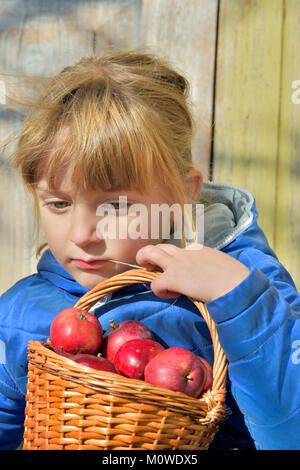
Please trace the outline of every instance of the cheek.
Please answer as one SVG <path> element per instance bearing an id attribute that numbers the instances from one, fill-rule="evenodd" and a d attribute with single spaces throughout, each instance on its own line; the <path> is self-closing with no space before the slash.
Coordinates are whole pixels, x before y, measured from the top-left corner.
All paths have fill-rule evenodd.
<path id="1" fill-rule="evenodd" d="M 150 243 L 159 243 L 162 239 L 170 237 L 170 229 L 171 221 L 168 213 L 164 213 L 164 216 L 160 211 L 152 210 L 150 206 L 144 209 L 144 210 L 136 213 L 135 215 L 130 215 L 125 218 L 119 218 L 117 225 L 117 233 L 121 239 L 120 233 L 126 234 L 126 240 L 130 243 L 140 247 Z"/>
<path id="2" fill-rule="evenodd" d="M 135 243 L 142 239 L 148 240 L 151 232 L 149 225 L 148 214 L 141 213 L 143 214 L 118 216 L 107 216 L 98 221 L 96 231 L 98 238 L 111 242 L 117 242 L 122 245 L 134 242 Z"/>
<path id="3" fill-rule="evenodd" d="M 63 221 L 57 217 L 53 217 L 53 215 L 49 211 L 44 208 L 40 208 L 40 217 L 43 228 L 49 245 L 54 242 L 55 243 L 63 241 L 67 235 L 67 225 L 61 222 Z"/>
<path id="4" fill-rule="evenodd" d="M 142 247 L 151 243 L 148 233 L 151 233 L 149 227 L 147 227 L 148 221 L 148 215 L 146 218 L 132 215 L 133 216 L 119 217 L 116 220 L 115 233 L 116 237 L 106 238 L 106 245 L 109 252 L 114 254 L 115 258 L 125 259 L 129 262 L 136 264 L 136 253 Z M 113 230 L 109 231 L 112 235 Z"/>
<path id="5" fill-rule="evenodd" d="M 168 207 L 167 208 L 159 210 L 155 208 L 151 210 L 149 209 L 148 219 L 149 235 L 149 239 L 155 243 L 159 243 L 164 239 L 170 239 L 170 232 L 172 224 L 172 213 L 170 214 Z"/>

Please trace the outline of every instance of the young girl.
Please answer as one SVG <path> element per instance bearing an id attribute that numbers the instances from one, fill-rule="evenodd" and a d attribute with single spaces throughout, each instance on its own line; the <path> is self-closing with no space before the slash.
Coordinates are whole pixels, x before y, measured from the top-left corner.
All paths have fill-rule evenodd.
<path id="1" fill-rule="evenodd" d="M 41 222 L 45 238 L 38 248 L 39 260 L 36 273 L 19 281 L 0 298 L 0 338 L 5 347 L 5 358 L 0 365 L 0 445 L 2 449 L 16 449 L 22 439 L 27 376 L 27 345 L 29 340 L 47 340 L 52 319 L 63 309 L 74 306 L 79 297 L 102 281 L 131 267 L 123 263 L 138 264 L 151 270 L 159 268 L 162 272 L 152 283 L 127 286 L 105 297 L 92 309 L 106 331 L 110 320 L 117 322 L 130 318 L 145 322 L 163 345 L 188 348 L 213 363 L 213 352 L 209 331 L 197 308 L 186 296 L 203 301 L 217 326 L 219 338 L 229 362 L 226 400 L 232 412 L 211 444 L 211 449 L 299 449 L 300 401 L 299 317 L 300 299 L 290 275 L 279 262 L 258 225 L 254 197 L 248 191 L 234 186 L 204 182 L 200 171 L 193 164 L 191 150 L 193 123 L 188 103 L 188 82 L 166 63 L 153 55 L 132 51 L 114 51 L 98 57 L 83 58 L 78 64 L 66 68 L 52 80 L 38 97 L 22 127 L 13 161 L 35 201 L 37 220 Z M 147 237 L 105 237 L 99 229 L 99 207 L 108 204 L 115 209 L 114 220 L 118 229 L 137 221 L 136 213 L 129 211 L 136 204 L 143 205 L 147 215 L 140 223 L 153 228 L 151 209 L 157 205 L 204 203 L 204 243 L 191 244 L 184 230 L 180 241 L 174 236 L 175 218 L 171 219 L 171 237 L 166 236 L 162 221 L 156 238 L 149 229 Z M 127 208 L 120 208 L 120 195 L 127 198 Z"/>

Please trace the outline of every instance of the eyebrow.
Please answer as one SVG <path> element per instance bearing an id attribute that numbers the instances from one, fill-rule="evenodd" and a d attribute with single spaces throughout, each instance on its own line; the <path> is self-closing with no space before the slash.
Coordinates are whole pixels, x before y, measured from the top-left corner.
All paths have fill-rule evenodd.
<path id="1" fill-rule="evenodd" d="M 53 190 L 42 188 L 36 187 L 36 191 L 46 195 L 56 195 L 67 196 L 67 193 L 65 193 L 59 190 Z"/>
<path id="2" fill-rule="evenodd" d="M 36 191 L 43 194 L 44 195 L 55 195 L 63 197 L 70 197 L 70 194 L 68 194 L 62 191 L 58 190 L 51 190 L 46 188 L 42 188 L 37 186 Z M 130 198 L 139 199 L 134 191 L 132 192 L 125 189 L 126 190 L 121 190 L 109 192 L 108 191 L 107 195 L 111 194 L 111 197 L 115 197 L 118 195 L 120 196 L 125 195 L 129 197 Z M 122 194 L 123 191 L 126 194 Z"/>

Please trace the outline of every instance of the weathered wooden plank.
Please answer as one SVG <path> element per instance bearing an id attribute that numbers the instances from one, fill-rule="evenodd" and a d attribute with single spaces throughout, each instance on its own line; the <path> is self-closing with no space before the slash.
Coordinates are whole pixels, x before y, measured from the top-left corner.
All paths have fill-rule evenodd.
<path id="1" fill-rule="evenodd" d="M 93 31 L 82 27 L 76 20 L 76 16 L 72 22 L 74 5 L 70 11 L 66 10 L 61 14 L 62 2 L 49 2 L 32 0 L 22 5 L 18 22 L 16 16 L 18 11 L 14 12 L 15 21 L 10 28 L 0 26 L 0 67 L 1 71 L 23 74 L 44 76 L 51 75 L 57 72 L 64 66 L 77 60 L 83 55 L 93 51 Z M 1 9 L 6 3 L 0 3 L 0 16 L 3 20 L 4 13 Z M 44 7 L 49 4 L 53 5 L 49 11 Z M 11 8 L 16 7 L 17 3 L 11 2 Z"/>
<path id="2" fill-rule="evenodd" d="M 215 28 L 217 8 L 217 0 L 209 1 L 209 7 L 205 0 L 191 0 L 187 3 L 177 0 L 170 2 L 161 0 L 153 2 L 138 0 L 74 0 L 1 0 L 0 5 L 0 71 L 24 74 L 47 75 L 55 73 L 67 64 L 74 62 L 84 55 L 110 48 L 132 48 L 147 44 L 176 60 L 184 73 L 191 76 L 193 101 L 197 106 L 195 113 L 199 126 L 195 147 L 196 159 L 200 161 L 205 171 L 208 166 L 210 150 L 213 73 L 215 46 Z M 0 182 L 2 187 L 6 186 L 7 192 L 0 195 L 0 206 L 1 210 L 0 227 L 1 264 L 0 269 L 0 293 L 4 291 L 17 280 L 35 271 L 36 262 L 29 243 L 32 239 L 32 215 L 29 211 L 24 192 L 19 179 L 7 164 L 7 154 L 1 154 Z M 0 144 L 8 133 L 17 129 L 20 124 L 20 118 L 3 111 L 0 123 Z"/>
<path id="3" fill-rule="evenodd" d="M 216 40 L 217 0 L 191 0 L 187 1 L 177 0 L 143 0 L 142 13 L 142 44 L 163 55 L 170 59 L 174 66 L 189 79 L 191 86 L 191 97 L 193 104 L 193 109 L 197 128 L 193 150 L 195 162 L 201 167 L 206 178 L 208 178 L 211 147 L 212 116 L 213 98 L 214 67 Z"/>
<path id="4" fill-rule="evenodd" d="M 82 56 L 92 52 L 94 45 L 94 32 L 80 25 L 80 2 L 60 1 L 51 2 L 32 0 L 27 2 L 11 0 L 0 2 L 0 72 L 35 75 L 49 75 L 55 73 L 68 63 L 74 62 Z M 8 152 L 1 152 L 0 161 L 0 185 L 1 189 L 0 200 L 0 293 L 6 290 L 19 279 L 36 271 L 35 248 L 32 244 L 33 238 L 33 214 L 31 201 L 23 188 L 19 177 L 12 169 L 8 161 Z M 18 130 L 21 120 L 18 114 L 10 112 L 2 104 L 2 111 L 0 115 L 0 143 L 4 142 L 8 135 Z M 18 84 L 16 80 L 14 89 Z"/>
<path id="5" fill-rule="evenodd" d="M 4 292 L 10 286 L 19 279 L 31 273 L 35 270 L 34 255 L 34 250 L 32 246 L 33 232 L 33 212 L 31 209 L 31 202 L 22 185 L 19 177 L 12 169 L 7 159 L 8 152 L 2 151 L 0 155 L 0 245 L 0 293 Z M 7 137 L 17 130 L 21 122 L 21 117 L 16 113 L 5 110 L 3 105 L 0 105 L 0 142 L 3 143 Z"/>
<path id="6" fill-rule="evenodd" d="M 277 196 L 275 226 L 275 248 L 280 260 L 284 261 L 287 268 L 292 274 L 298 288 L 300 287 L 300 191 L 300 161 L 299 156 L 300 130 L 300 103 L 299 98 L 300 82 L 296 84 L 297 88 L 292 88 L 293 83 L 300 79 L 300 17 L 299 0 L 290 0 L 285 3 L 285 14 L 283 34 L 282 65 L 282 79 L 280 101 L 279 148 L 277 179 Z"/>
<path id="7" fill-rule="evenodd" d="M 291 91 L 289 80 L 297 79 L 297 48 L 293 54 L 287 52 L 298 44 L 296 1 L 287 2 L 282 77 L 283 82 L 280 102 L 280 84 L 281 30 L 283 18 L 283 0 L 267 1 L 226 0 L 220 2 L 220 25 L 217 78 L 214 155 L 214 180 L 231 182 L 247 187 L 257 196 L 260 222 L 280 257 L 294 275 L 298 265 L 299 229 L 296 193 L 299 173 L 296 157 L 297 141 L 298 108 L 285 98 L 287 90 Z M 182 0 L 154 0 L 86 1 L 56 0 L 51 2 L 44 0 L 1 0 L 0 5 L 0 69 L 6 72 L 46 75 L 54 73 L 67 63 L 73 62 L 83 55 L 113 47 L 126 48 L 147 45 L 167 56 L 190 79 L 196 120 L 199 124 L 194 150 L 195 159 L 207 173 L 210 151 L 217 1 L 191 0 L 182 7 Z M 20 182 L 7 163 L 6 155 L 2 153 L 0 161 L 0 184 L 7 189 L 0 200 L 0 244 L 1 248 L 0 293 L 18 279 L 34 271 L 36 262 L 30 253 L 31 219 Z M 2 111 L 0 118 L 0 141 L 21 123 L 18 116 Z M 279 127 L 279 104 L 282 108 Z"/>
<path id="8" fill-rule="evenodd" d="M 129 49 L 141 46 L 140 45 L 141 21 L 141 4 L 142 0 L 121 0 L 116 1 L 94 2 L 94 5 L 91 4 L 87 10 L 89 14 L 84 20 L 87 25 L 92 25 L 95 32 L 95 51 L 100 53 L 104 50 L 112 48 L 115 49 Z"/>
<path id="9" fill-rule="evenodd" d="M 225 0 L 221 0 L 220 11 L 218 44 L 214 136 L 214 149 L 213 153 L 214 165 L 213 178 L 217 181 L 232 183 L 246 188 L 253 192 L 257 200 L 257 206 L 259 213 L 259 222 L 268 237 L 270 243 L 274 248 L 274 223 L 276 208 L 279 106 L 281 62 L 281 40 L 283 16 L 283 0 L 277 0 Z"/>

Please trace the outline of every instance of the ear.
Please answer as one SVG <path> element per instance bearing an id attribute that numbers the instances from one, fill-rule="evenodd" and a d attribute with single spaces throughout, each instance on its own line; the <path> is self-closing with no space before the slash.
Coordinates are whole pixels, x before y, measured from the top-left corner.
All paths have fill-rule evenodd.
<path id="1" fill-rule="evenodd" d="M 184 189 L 186 196 L 187 199 L 189 203 L 193 203 L 197 198 L 201 189 L 203 181 L 203 177 L 202 173 L 198 170 L 194 169 L 192 169 L 185 175 L 184 180 Z"/>

